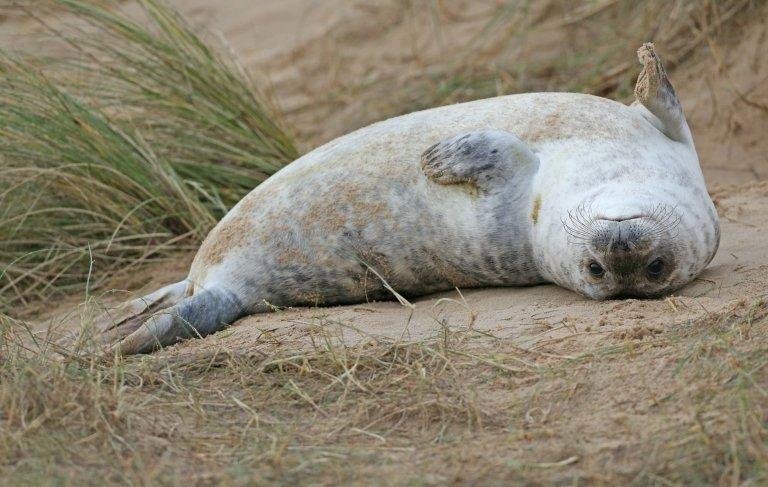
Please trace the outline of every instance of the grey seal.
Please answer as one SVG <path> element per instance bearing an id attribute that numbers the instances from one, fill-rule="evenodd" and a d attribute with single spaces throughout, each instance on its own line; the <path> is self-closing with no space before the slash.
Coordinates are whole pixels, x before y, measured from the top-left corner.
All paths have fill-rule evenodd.
<path id="1" fill-rule="evenodd" d="M 387 285 L 408 297 L 460 287 L 523 286 L 552 282 L 594 299 L 662 296 L 693 280 L 714 257 L 720 238 L 717 214 L 706 189 L 693 140 L 679 101 L 651 43 L 637 51 L 643 67 L 635 88 L 636 101 L 629 106 L 596 96 L 568 93 L 539 93 L 504 96 L 418 112 L 377 123 L 327 143 L 291 163 L 243 198 L 212 230 L 199 249 L 187 278 L 106 314 L 99 324 L 102 339 L 123 354 L 148 352 L 188 337 L 206 336 L 243 316 L 287 306 L 335 305 L 391 298 Z"/>

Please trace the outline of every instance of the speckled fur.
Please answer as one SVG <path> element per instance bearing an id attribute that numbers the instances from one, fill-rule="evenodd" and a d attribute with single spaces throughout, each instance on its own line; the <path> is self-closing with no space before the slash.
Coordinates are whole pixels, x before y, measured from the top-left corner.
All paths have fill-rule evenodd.
<path id="1" fill-rule="evenodd" d="M 706 190 L 696 153 L 680 106 L 651 46 L 645 45 L 639 55 L 645 66 L 638 85 L 638 103 L 628 106 L 595 96 L 563 93 L 543 93 L 506 96 L 423 111 L 377 123 L 337 139 L 305 155 L 270 178 L 236 205 L 206 238 L 190 269 L 188 295 L 223 289 L 242 309 L 240 314 L 265 311 L 280 306 L 352 303 L 391 297 L 373 269 L 402 295 L 421 295 L 457 287 L 530 285 L 550 281 L 597 299 L 620 294 L 655 295 L 669 291 L 693 279 L 713 257 L 719 240 L 717 217 Z M 576 242 L 567 229 L 576 208 L 590 207 L 588 227 L 600 221 L 603 236 Z M 645 283 L 637 270 L 656 254 L 667 256 L 670 271 L 656 282 Z M 607 252 L 615 237 L 632 238 L 632 263 Z M 679 216 L 674 227 L 664 228 L 647 215 L 660 205 Z M 584 270 L 590 259 L 597 259 L 615 271 L 596 282 Z M 636 214 L 642 217 L 632 223 L 612 221 Z"/>

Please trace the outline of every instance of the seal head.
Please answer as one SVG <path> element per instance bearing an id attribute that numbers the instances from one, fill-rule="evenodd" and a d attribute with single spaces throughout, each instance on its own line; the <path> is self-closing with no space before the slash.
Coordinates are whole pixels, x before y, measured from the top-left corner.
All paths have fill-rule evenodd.
<path id="1" fill-rule="evenodd" d="M 693 280 L 713 258 L 719 243 L 720 232 L 716 212 L 705 188 L 691 134 L 677 96 L 651 44 L 644 44 L 637 53 L 643 67 L 635 89 L 637 102 L 630 107 L 655 128 L 649 135 L 637 135 L 637 150 L 627 151 L 610 146 L 604 154 L 597 153 L 600 149 L 593 146 L 574 150 L 570 157 L 592 158 L 592 166 L 582 168 L 582 173 L 568 178 L 572 183 L 580 178 L 593 188 L 571 187 L 571 194 L 560 198 L 563 202 L 550 211 L 551 225 L 538 239 L 546 252 L 539 255 L 546 274 L 559 284 L 595 299 L 631 297 L 648 298 L 663 296 Z"/>

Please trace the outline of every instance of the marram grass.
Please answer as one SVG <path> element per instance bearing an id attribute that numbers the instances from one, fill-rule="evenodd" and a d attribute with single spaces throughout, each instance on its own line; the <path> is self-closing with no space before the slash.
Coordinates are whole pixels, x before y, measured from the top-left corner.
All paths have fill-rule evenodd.
<path id="1" fill-rule="evenodd" d="M 268 99 L 224 50 L 208 47 L 177 13 L 158 0 L 141 0 L 142 22 L 121 14 L 117 3 L 82 0 L 47 0 L 26 11 L 42 20 L 45 6 L 61 18 L 77 20 L 66 27 L 44 25 L 65 43 L 67 55 L 51 62 L 9 53 L 0 53 L 0 310 L 26 301 L 45 298 L 55 291 L 87 283 L 92 275 L 107 277 L 113 269 L 165 255 L 172 249 L 197 243 L 230 206 L 248 191 L 299 155 L 291 137 L 281 125 Z"/>

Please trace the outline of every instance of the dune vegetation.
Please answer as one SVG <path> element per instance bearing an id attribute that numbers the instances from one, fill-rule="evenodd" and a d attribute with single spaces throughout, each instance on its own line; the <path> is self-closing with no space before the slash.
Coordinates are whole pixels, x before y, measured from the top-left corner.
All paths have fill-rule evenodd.
<path id="1" fill-rule="evenodd" d="M 81 290 L 85 282 L 97 287 L 100 279 L 118 270 L 168 256 L 170 251 L 197 244 L 223 214 L 249 190 L 298 156 L 293 138 L 282 125 L 267 96 L 260 91 L 224 46 L 209 47 L 167 4 L 153 0 L 141 1 L 143 22 L 112 10 L 108 4 L 77 0 L 60 0 L 29 3 L 25 11 L 38 18 L 46 14 L 46 7 L 68 21 L 45 26 L 61 43 L 56 59 L 0 52 L 0 239 L 0 303 L 6 308 L 32 300 L 40 300 L 67 288 Z"/>

